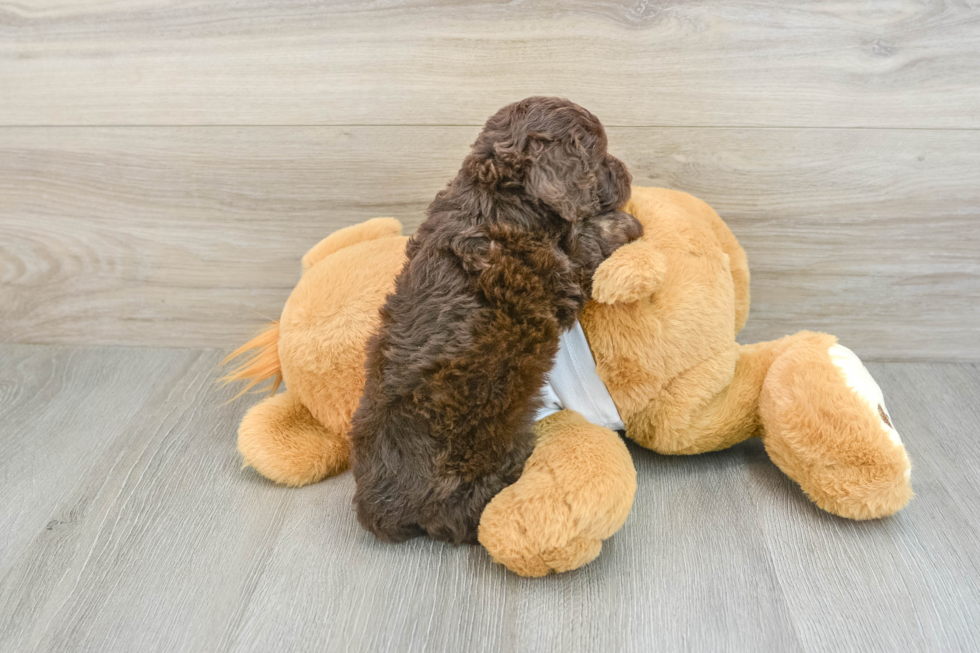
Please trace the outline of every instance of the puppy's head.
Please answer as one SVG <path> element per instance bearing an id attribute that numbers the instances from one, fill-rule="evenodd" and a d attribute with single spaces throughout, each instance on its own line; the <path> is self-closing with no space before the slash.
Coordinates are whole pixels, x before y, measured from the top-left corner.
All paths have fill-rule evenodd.
<path id="1" fill-rule="evenodd" d="M 631 177 L 622 162 L 607 153 L 607 138 L 601 123 L 591 112 L 568 100 L 550 97 L 530 97 L 503 108 L 488 120 L 463 168 L 480 183 L 495 189 L 515 191 L 522 188 L 530 199 L 539 201 L 566 220 L 576 222 L 596 213 L 618 209 L 629 200 Z"/>

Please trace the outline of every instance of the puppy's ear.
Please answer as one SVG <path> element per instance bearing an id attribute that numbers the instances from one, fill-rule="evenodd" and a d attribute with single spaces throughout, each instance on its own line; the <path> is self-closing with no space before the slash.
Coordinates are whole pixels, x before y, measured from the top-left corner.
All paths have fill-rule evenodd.
<path id="1" fill-rule="evenodd" d="M 630 200 L 632 176 L 623 162 L 611 155 L 607 154 L 606 159 L 599 176 L 599 186 L 598 193 L 602 210 L 619 210 Z"/>
<path id="2" fill-rule="evenodd" d="M 605 304 L 631 303 L 653 295 L 662 285 L 666 272 L 666 258 L 651 241 L 640 239 L 619 248 L 597 268 L 593 276 L 592 297 L 595 301 Z"/>
<path id="3" fill-rule="evenodd" d="M 531 133 L 527 149 L 528 161 L 525 182 L 527 193 L 550 207 L 566 220 L 574 222 L 598 211 L 599 203 L 594 195 L 594 189 L 597 183 L 596 173 L 589 148 L 583 146 L 582 139 L 575 137 L 551 141 Z"/>
<path id="4" fill-rule="evenodd" d="M 498 143 L 493 145 L 489 152 L 474 152 L 464 162 L 464 166 L 470 175 L 482 184 L 492 187 L 508 181 L 513 181 L 519 179 L 526 159 L 519 150 L 519 146 L 511 143 Z"/>

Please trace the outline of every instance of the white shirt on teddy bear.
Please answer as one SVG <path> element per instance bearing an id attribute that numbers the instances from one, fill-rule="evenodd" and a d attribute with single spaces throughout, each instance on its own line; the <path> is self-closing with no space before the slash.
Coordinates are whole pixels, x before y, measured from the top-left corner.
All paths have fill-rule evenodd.
<path id="1" fill-rule="evenodd" d="M 597 373 L 596 365 L 583 330 L 577 319 L 574 326 L 561 336 L 559 350 L 553 367 L 548 375 L 540 392 L 544 404 L 536 415 L 536 421 L 565 409 L 576 410 L 591 423 L 620 431 L 626 429 L 607 388 Z"/>

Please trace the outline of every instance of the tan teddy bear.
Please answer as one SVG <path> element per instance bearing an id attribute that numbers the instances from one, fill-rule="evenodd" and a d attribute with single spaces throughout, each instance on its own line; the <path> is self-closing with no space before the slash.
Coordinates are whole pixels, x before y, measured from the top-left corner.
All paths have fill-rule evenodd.
<path id="1" fill-rule="evenodd" d="M 852 519 L 880 518 L 900 510 L 911 498 L 910 463 L 878 387 L 859 359 L 828 334 L 802 332 L 770 342 L 739 346 L 734 339 L 749 315 L 749 275 L 745 253 L 726 225 L 707 204 L 683 192 L 636 187 L 626 209 L 644 223 L 645 237 L 616 251 L 594 274 L 593 300 L 583 309 L 578 327 L 565 336 L 549 386 L 542 391 L 546 406 L 536 424 L 537 444 L 520 479 L 495 497 L 482 514 L 479 538 L 494 559 L 521 575 L 536 576 L 578 568 L 597 557 L 602 542 L 622 526 L 631 508 L 636 486 L 633 462 L 615 428 L 640 445 L 663 454 L 693 454 L 727 448 L 750 437 L 761 437 L 772 460 L 823 510 Z M 239 448 L 247 464 L 275 482 L 295 486 L 313 483 L 346 469 L 350 452 L 346 434 L 363 384 L 364 346 L 378 319 L 378 311 L 404 261 L 405 238 L 395 219 L 379 218 L 341 230 L 324 239 L 303 257 L 303 276 L 288 299 L 279 320 L 230 356 L 252 355 L 226 379 L 248 381 L 247 389 L 268 378 L 286 382 L 286 391 L 267 397 L 247 412 L 239 428 Z"/>

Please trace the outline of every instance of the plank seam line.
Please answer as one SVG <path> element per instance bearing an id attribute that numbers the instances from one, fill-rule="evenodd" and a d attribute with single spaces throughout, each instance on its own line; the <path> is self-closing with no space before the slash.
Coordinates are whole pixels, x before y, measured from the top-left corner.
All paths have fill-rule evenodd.
<path id="1" fill-rule="evenodd" d="M 471 128 L 480 129 L 482 124 L 457 123 L 434 124 L 410 123 L 385 124 L 363 123 L 311 123 L 289 124 L 266 124 L 246 123 L 244 124 L 49 124 L 40 125 L 28 124 L 0 124 L 0 129 L 100 129 L 201 128 Z M 653 124 L 635 125 L 606 123 L 605 128 L 610 129 L 682 129 L 725 130 L 730 129 L 753 130 L 785 130 L 864 131 L 925 131 L 948 132 L 980 132 L 980 127 L 920 127 L 908 126 L 888 127 L 866 126 L 830 126 L 776 125 L 772 126 L 746 125 L 665 125 Z"/>

